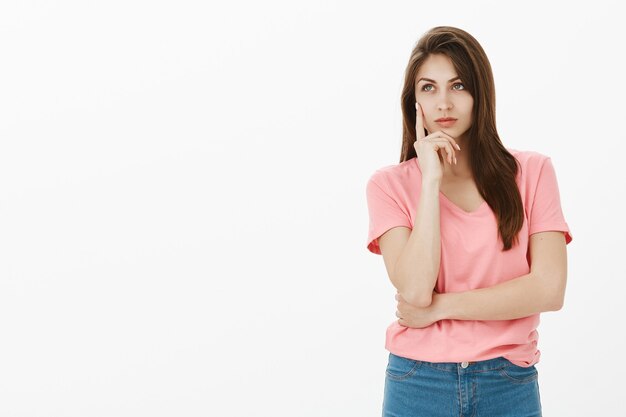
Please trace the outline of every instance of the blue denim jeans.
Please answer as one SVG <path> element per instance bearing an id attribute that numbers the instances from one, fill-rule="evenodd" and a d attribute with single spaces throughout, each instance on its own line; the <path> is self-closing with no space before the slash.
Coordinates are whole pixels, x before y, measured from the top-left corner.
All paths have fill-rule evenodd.
<path id="1" fill-rule="evenodd" d="M 523 367 L 514 364 L 503 357 L 474 362 L 431 362 L 409 359 L 390 353 L 386 370 L 382 416 L 389 417 L 536 417 L 542 417 L 538 380 L 538 373 L 535 366 Z"/>

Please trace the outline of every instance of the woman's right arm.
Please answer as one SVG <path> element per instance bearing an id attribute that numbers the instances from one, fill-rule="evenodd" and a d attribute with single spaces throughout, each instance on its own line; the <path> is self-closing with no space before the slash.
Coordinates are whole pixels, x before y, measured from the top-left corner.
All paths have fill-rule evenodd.
<path id="1" fill-rule="evenodd" d="M 436 283 L 440 267 L 440 256 L 441 252 L 440 231 L 439 181 L 433 179 L 423 178 L 421 191 L 412 231 L 405 227 L 397 227 L 389 230 L 379 238 L 379 244 L 390 279 L 402 297 L 410 304 L 423 307 L 430 305 L 434 288 Z"/>
<path id="2" fill-rule="evenodd" d="M 414 146 L 420 166 L 422 186 L 412 231 L 406 227 L 398 227 L 391 229 L 381 236 L 379 244 L 390 279 L 400 294 L 408 303 L 416 306 L 425 307 L 431 304 L 433 291 L 439 274 L 441 253 L 439 192 L 444 160 L 451 164 L 456 161 L 454 146 L 460 150 L 457 142 L 453 137 L 441 131 L 425 134 L 424 121 L 424 114 L 419 103 L 416 103 L 416 112 L 415 123 L 416 139 Z M 447 152 L 446 158 L 442 155 Z"/>

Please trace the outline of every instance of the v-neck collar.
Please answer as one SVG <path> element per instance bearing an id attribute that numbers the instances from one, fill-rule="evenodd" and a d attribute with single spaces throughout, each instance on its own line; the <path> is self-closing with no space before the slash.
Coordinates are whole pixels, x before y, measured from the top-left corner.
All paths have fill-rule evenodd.
<path id="1" fill-rule="evenodd" d="M 446 204 L 453 209 L 454 209 L 466 215 L 475 215 L 481 212 L 484 207 L 488 205 L 486 201 L 483 201 L 479 206 L 479 207 L 474 210 L 470 212 L 467 211 L 463 209 L 454 203 L 448 198 L 447 198 L 443 192 L 439 191 L 440 199 L 445 204 Z"/>

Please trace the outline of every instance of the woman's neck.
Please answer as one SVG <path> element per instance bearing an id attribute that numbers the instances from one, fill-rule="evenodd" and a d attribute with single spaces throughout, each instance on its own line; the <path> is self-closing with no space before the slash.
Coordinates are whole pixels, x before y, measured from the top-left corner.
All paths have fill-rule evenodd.
<path id="1" fill-rule="evenodd" d="M 467 143 L 463 138 L 459 138 L 457 141 L 462 150 L 454 149 L 457 162 L 457 164 L 450 165 L 444 158 L 443 178 L 451 180 L 468 179 L 473 177 L 469 157 L 469 147 Z M 442 150 L 442 155 L 445 155 L 447 160 L 447 152 Z"/>

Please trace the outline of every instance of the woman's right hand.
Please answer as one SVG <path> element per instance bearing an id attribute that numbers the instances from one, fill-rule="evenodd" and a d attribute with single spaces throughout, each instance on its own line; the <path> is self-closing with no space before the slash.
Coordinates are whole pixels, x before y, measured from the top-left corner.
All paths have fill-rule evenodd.
<path id="1" fill-rule="evenodd" d="M 415 128 L 417 137 L 414 146 L 418 159 L 420 170 L 423 176 L 440 181 L 443 174 L 443 165 L 444 161 L 441 152 L 444 151 L 448 154 L 446 160 L 451 164 L 456 162 L 455 149 L 461 150 L 453 137 L 441 131 L 436 131 L 426 136 L 424 132 L 424 117 L 421 107 L 416 101 L 416 121 Z"/>

